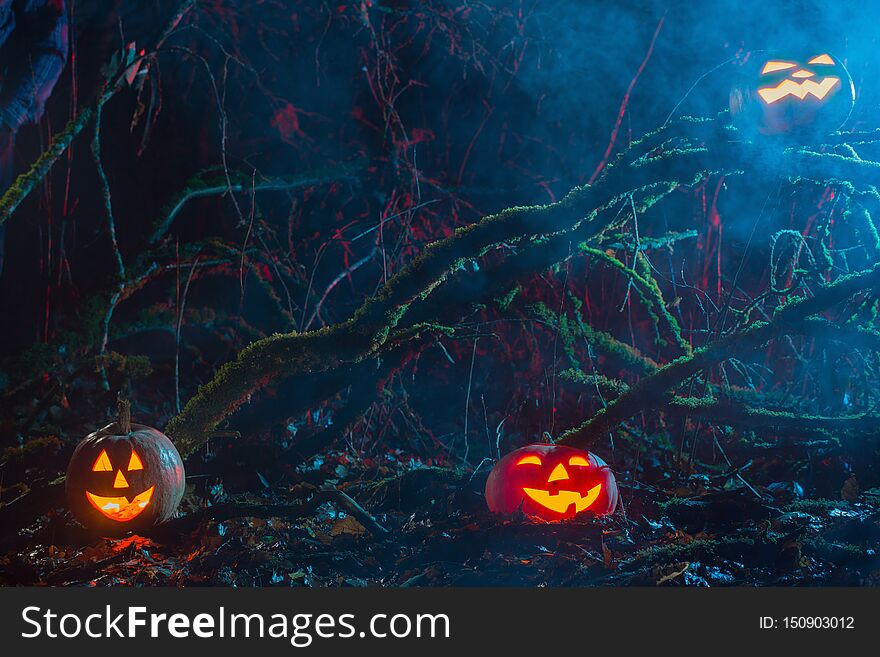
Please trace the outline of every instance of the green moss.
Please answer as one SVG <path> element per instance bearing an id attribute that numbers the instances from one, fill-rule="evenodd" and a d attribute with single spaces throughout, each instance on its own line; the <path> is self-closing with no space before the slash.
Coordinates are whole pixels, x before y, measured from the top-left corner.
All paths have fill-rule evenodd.
<path id="1" fill-rule="evenodd" d="M 833 563 L 837 566 L 853 561 L 868 559 L 869 556 L 865 548 L 855 544 L 829 541 L 819 536 L 808 536 L 803 538 L 801 542 L 804 553 L 809 556 Z"/>
<path id="2" fill-rule="evenodd" d="M 849 220 L 854 217 L 856 224 L 856 228 L 863 244 L 865 244 L 871 254 L 876 254 L 880 249 L 880 235 L 869 211 L 862 206 L 855 210 L 848 209 L 843 218 Z"/>
<path id="3" fill-rule="evenodd" d="M 677 232 L 673 231 L 660 236 L 639 236 L 639 242 L 642 250 L 647 251 L 671 246 L 678 242 L 696 238 L 698 234 L 696 230 L 688 230 Z M 635 245 L 631 235 L 627 233 L 620 233 L 606 236 L 607 242 L 602 242 L 603 248 L 629 250 L 633 250 Z"/>
<path id="4" fill-rule="evenodd" d="M 636 558 L 652 564 L 660 564 L 685 561 L 708 560 L 721 556 L 734 555 L 753 549 L 758 546 L 772 546 L 777 543 L 773 540 L 759 541 L 746 537 L 722 537 L 716 539 L 704 538 L 697 539 L 681 544 L 674 544 L 651 547 L 636 553 Z"/>
<path id="5" fill-rule="evenodd" d="M 622 394 L 630 388 L 625 382 L 609 378 L 602 375 L 594 374 L 588 374 L 579 369 L 570 368 L 560 372 L 560 377 L 566 380 L 582 385 L 592 387 L 597 387 L 604 393 L 610 393 L 616 396 Z"/>
<path id="6" fill-rule="evenodd" d="M 614 338 L 611 334 L 595 329 L 584 321 L 580 312 L 579 300 L 577 301 L 575 315 L 575 319 L 583 339 L 593 348 L 603 354 L 611 356 L 630 366 L 635 368 L 638 373 L 649 373 L 657 368 L 656 362 L 644 356 L 635 348 Z M 574 296 L 569 292 L 568 297 L 574 303 Z"/>
<path id="7" fill-rule="evenodd" d="M 520 285 L 516 285 L 508 292 L 504 295 L 495 299 L 496 306 L 502 311 L 505 311 L 511 304 L 522 289 Z"/>
<path id="8" fill-rule="evenodd" d="M 686 507 L 692 502 L 687 498 L 674 496 L 666 500 L 658 502 L 658 507 L 665 512 L 671 510 L 673 510 L 679 507 Z"/>
<path id="9" fill-rule="evenodd" d="M 688 561 L 715 555 L 718 546 L 717 541 L 709 539 L 696 539 L 687 543 L 655 546 L 637 552 L 636 559 L 651 563 L 664 563 Z"/>
<path id="10" fill-rule="evenodd" d="M 580 364 L 576 354 L 575 348 L 576 332 L 565 313 L 555 313 L 543 303 L 539 302 L 531 306 L 530 310 L 534 313 L 545 323 L 555 329 L 564 351 L 572 367 L 579 368 Z"/>
<path id="11" fill-rule="evenodd" d="M 636 257 L 636 266 L 638 270 L 628 267 L 621 261 L 605 251 L 594 248 L 585 243 L 581 243 L 578 247 L 581 251 L 607 263 L 627 276 L 633 284 L 632 288 L 636 291 L 654 325 L 656 336 L 656 343 L 662 346 L 660 334 L 661 317 L 664 324 L 673 335 L 680 350 L 685 354 L 692 353 L 691 346 L 681 337 L 681 330 L 677 322 L 668 311 L 661 292 L 650 270 L 650 266 L 645 255 L 640 250 Z"/>
<path id="12" fill-rule="evenodd" d="M 785 507 L 786 511 L 791 512 L 804 512 L 814 514 L 822 514 L 834 509 L 847 509 L 851 508 L 850 503 L 844 500 L 818 499 L 802 499 L 794 501 Z"/>
<path id="13" fill-rule="evenodd" d="M 54 435 L 32 438 L 19 447 L 7 447 L 0 452 L 0 465 L 26 465 L 45 458 L 48 453 L 54 453 L 60 450 L 62 445 L 61 441 Z"/>
<path id="14" fill-rule="evenodd" d="M 54 164 L 67 149 L 74 139 L 85 127 L 91 119 L 93 114 L 93 108 L 87 107 L 80 112 L 74 119 L 70 121 L 60 133 L 54 135 L 48 147 L 31 166 L 26 172 L 19 175 L 13 183 L 0 198 L 0 226 L 4 223 L 31 192 L 35 189 L 48 173 Z"/>
<path id="15" fill-rule="evenodd" d="M 153 372 L 149 357 L 145 356 L 129 355 L 120 354 L 116 352 L 108 351 L 103 354 L 95 356 L 94 360 L 96 372 L 103 371 L 113 371 L 127 378 L 141 378 L 147 376 Z"/>
<path id="16" fill-rule="evenodd" d="M 669 312 L 661 290 L 653 275 L 650 264 L 644 252 L 638 251 L 636 258 L 636 270 L 647 284 L 649 292 L 655 302 L 657 310 L 662 316 L 668 328 L 672 333 L 676 342 L 685 355 L 692 354 L 692 349 L 689 343 L 683 339 L 680 326 L 675 318 Z"/>

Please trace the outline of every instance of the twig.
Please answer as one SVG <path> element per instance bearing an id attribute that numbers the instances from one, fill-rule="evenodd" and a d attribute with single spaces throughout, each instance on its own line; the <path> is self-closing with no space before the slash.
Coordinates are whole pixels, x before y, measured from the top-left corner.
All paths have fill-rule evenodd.
<path id="1" fill-rule="evenodd" d="M 102 197 L 107 218 L 109 234 L 117 267 L 117 275 L 120 281 L 125 280 L 126 272 L 117 237 L 116 225 L 112 205 L 112 198 L 110 186 L 102 161 L 100 136 L 102 123 L 103 107 L 112 94 L 104 90 L 101 95 L 102 99 L 107 98 L 102 102 L 98 102 L 95 112 L 95 123 L 91 145 L 91 149 L 101 185 Z"/>
<path id="2" fill-rule="evenodd" d="M 190 201 L 199 198 L 222 195 L 229 192 L 236 193 L 246 190 L 254 192 L 267 191 L 285 191 L 299 188 L 323 185 L 345 179 L 356 180 L 356 175 L 365 167 L 365 161 L 357 160 L 352 162 L 288 177 L 265 178 L 252 183 L 251 178 L 231 172 L 229 183 L 224 174 L 217 178 L 207 176 L 203 173 L 198 174 L 189 181 L 182 192 L 174 199 L 162 217 L 156 224 L 149 241 L 152 246 L 158 243 L 166 234 L 177 217 Z"/>
<path id="3" fill-rule="evenodd" d="M 330 293 L 338 284 L 349 276 L 358 269 L 372 260 L 375 257 L 376 251 L 375 248 L 362 258 L 352 264 L 337 275 L 326 287 L 320 298 L 315 305 L 315 307 L 308 321 L 302 330 L 308 331 L 311 327 L 315 320 L 319 315 L 322 306 Z"/>
<path id="4" fill-rule="evenodd" d="M 178 315 L 175 330 L 175 349 L 174 372 L 175 396 L 175 404 L 176 412 L 179 412 L 181 407 L 180 400 L 180 373 L 179 369 L 180 353 L 180 339 L 188 293 L 201 255 L 197 256 L 190 269 L 179 304 L 178 311 Z"/>
<path id="5" fill-rule="evenodd" d="M 155 539 L 169 539 L 192 531 L 206 521 L 221 521 L 241 517 L 298 519 L 312 515 L 319 507 L 328 502 L 351 514 L 374 536 L 385 536 L 389 531 L 382 526 L 354 500 L 343 492 L 333 488 L 315 490 L 307 500 L 293 504 L 254 504 L 220 503 L 169 521 L 143 533 Z"/>
<path id="6" fill-rule="evenodd" d="M 345 493 L 332 486 L 327 486 L 320 489 L 320 493 L 327 495 L 327 501 L 330 501 L 339 506 L 351 515 L 355 517 L 368 531 L 377 536 L 381 536 L 389 533 L 388 530 L 378 523 L 374 517 L 370 514 L 352 498 Z"/>
<path id="7" fill-rule="evenodd" d="M 464 423 L 463 434 L 465 446 L 465 451 L 462 460 L 463 464 L 466 466 L 468 462 L 467 459 L 470 447 L 468 433 L 470 400 L 471 394 L 473 375 L 478 338 L 475 338 L 473 343 L 472 356 L 470 364 L 467 388 L 464 411 Z"/>

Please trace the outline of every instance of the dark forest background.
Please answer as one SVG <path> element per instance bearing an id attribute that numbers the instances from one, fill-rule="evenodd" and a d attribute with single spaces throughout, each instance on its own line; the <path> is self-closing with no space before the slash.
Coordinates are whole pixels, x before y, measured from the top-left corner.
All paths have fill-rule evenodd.
<path id="1" fill-rule="evenodd" d="M 430 243 L 505 207 L 559 201 L 572 187 L 594 181 L 616 155 L 672 117 L 718 115 L 726 110 L 730 88 L 753 51 L 768 49 L 811 56 L 829 51 L 844 61 L 854 81 L 858 102 L 843 131 L 875 130 L 880 112 L 879 3 L 821 2 L 573 2 L 560 0 L 363 2 L 201 0 L 152 59 L 143 85 L 122 91 L 104 107 L 101 143 L 122 259 L 130 275 L 153 272 L 120 300 L 104 337 L 105 297 L 117 281 L 118 269 L 88 135 L 79 139 L 7 224 L 6 261 L 0 285 L 0 446 L 12 450 L 38 444 L 40 474 L 61 473 L 75 441 L 110 420 L 119 390 L 132 400 L 136 418 L 161 429 L 220 367 L 252 341 L 276 332 L 304 331 L 342 322 Z M 235 495 L 275 496 L 305 480 L 363 483 L 436 467 L 456 474 L 473 505 L 491 462 L 517 446 L 558 436 L 602 409 L 605 392 L 592 380 L 578 381 L 573 371 L 635 381 L 626 364 L 597 351 L 576 329 L 581 321 L 661 363 L 673 357 L 623 275 L 572 245 L 572 257 L 548 271 L 523 271 L 509 297 L 452 320 L 454 333 L 434 335 L 351 373 L 352 380 L 320 391 L 325 379 L 276 381 L 225 422 L 219 434 L 186 463 L 191 479 L 186 509 Z M 677 236 L 648 252 L 654 276 L 685 340 L 697 348 L 711 338 L 728 304 L 740 309 L 817 253 L 820 233 L 832 252 L 832 277 L 874 265 L 847 221 L 837 189 L 797 188 L 776 175 L 714 176 L 677 190 L 638 218 L 640 240 Z M 618 473 L 632 521 L 663 516 L 656 504 L 676 495 L 777 490 L 786 499 L 844 500 L 847 482 L 868 491 L 880 487 L 873 441 L 807 445 L 798 431 L 757 430 L 647 412 L 592 446 Z M 867 412 L 876 404 L 877 362 L 844 344 L 820 345 L 807 337 L 776 344 L 760 357 L 713 372 L 714 380 L 761 394 L 767 403 L 828 416 Z M 128 2 L 68 0 L 73 41 L 69 62 L 41 123 L 21 133 L 16 164 L 24 172 L 58 131 L 100 92 L 103 65 L 128 44 L 150 49 L 180 3 L 169 0 Z M 193 197 L 155 239 L 157 225 L 184 194 L 227 172 L 243 190 Z M 508 254 L 504 246 L 462 263 L 455 280 L 482 285 L 475 273 Z M 7 462 L 1 497 L 14 496 L 34 472 L 23 466 Z M 326 183 L 252 192 L 262 183 L 302 174 L 326 176 Z M 862 584 L 873 566 L 838 580 Z M 776 581 L 771 567 L 762 575 L 736 581 Z M 827 583 L 831 569 L 804 578 Z M 604 244 L 625 260 L 627 249 Z M 482 583 L 504 580 L 495 570 Z"/>

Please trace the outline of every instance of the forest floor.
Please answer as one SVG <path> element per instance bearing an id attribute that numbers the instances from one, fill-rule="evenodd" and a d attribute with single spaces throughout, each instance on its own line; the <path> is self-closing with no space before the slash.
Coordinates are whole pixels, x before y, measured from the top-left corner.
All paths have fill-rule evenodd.
<path id="1" fill-rule="evenodd" d="M 5 520 L 0 545 L 0 585 L 147 586 L 498 586 L 573 586 L 880 585 L 880 490 L 858 491 L 856 481 L 847 479 L 839 499 L 808 499 L 796 482 L 760 485 L 761 461 L 753 463 L 747 485 L 738 474 L 725 477 L 692 476 L 672 490 L 641 484 L 621 484 L 622 504 L 613 516 L 541 524 L 524 517 L 503 519 L 486 512 L 482 491 L 488 468 L 473 472 L 408 463 L 354 462 L 346 452 L 332 452 L 311 459 L 296 469 L 297 484 L 272 485 L 260 473 L 261 493 L 230 493 L 214 477 L 190 486 L 180 511 L 187 515 L 214 504 L 287 504 L 330 482 L 359 502 L 388 533 L 375 532 L 329 503 L 298 519 L 239 517 L 218 521 L 205 519 L 172 536 L 105 538 L 84 533 L 55 497 L 48 510 L 17 529 Z"/>

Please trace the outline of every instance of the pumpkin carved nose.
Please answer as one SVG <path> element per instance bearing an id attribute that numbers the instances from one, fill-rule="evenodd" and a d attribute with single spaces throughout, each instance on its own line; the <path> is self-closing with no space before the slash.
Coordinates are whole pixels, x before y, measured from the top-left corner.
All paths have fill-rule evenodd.
<path id="1" fill-rule="evenodd" d="M 123 474 L 121 470 L 118 470 L 115 478 L 113 486 L 115 489 L 122 488 L 128 488 L 129 484 Z"/>
<path id="2" fill-rule="evenodd" d="M 553 469 L 548 479 L 548 483 L 555 481 L 562 480 L 567 480 L 570 478 L 563 464 L 560 463 Z"/>
<path id="3" fill-rule="evenodd" d="M 814 77 L 815 73 L 805 69 L 801 69 L 791 74 L 791 77 L 796 78 L 809 78 Z"/>

